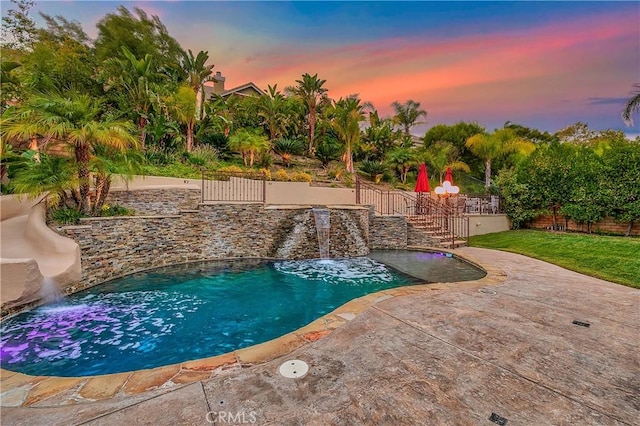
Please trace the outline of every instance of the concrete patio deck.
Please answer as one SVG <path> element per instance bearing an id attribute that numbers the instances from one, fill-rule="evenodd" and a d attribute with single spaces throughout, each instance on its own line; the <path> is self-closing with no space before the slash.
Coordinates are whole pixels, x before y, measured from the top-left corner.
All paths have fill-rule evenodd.
<path id="1" fill-rule="evenodd" d="M 483 280 L 457 284 L 435 284 L 368 298 L 355 315 L 341 314 L 345 324 L 310 344 L 291 333 L 291 344 L 267 362 L 257 363 L 273 356 L 260 354 L 261 348 L 240 355 L 238 350 L 232 363 L 201 380 L 185 384 L 173 383 L 150 391 L 93 402 L 78 403 L 73 397 L 91 384 L 77 379 L 56 379 L 70 381 L 61 393 L 52 391 L 56 383 L 19 381 L 11 372 L 2 371 L 2 425 L 143 424 L 165 425 L 198 424 L 299 424 L 303 425 L 414 424 L 487 424 L 530 425 L 638 424 L 640 409 L 640 291 L 582 275 L 520 255 L 475 248 L 461 248 L 456 253 L 475 261 L 490 272 Z M 287 379 L 278 374 L 278 367 L 286 360 L 299 359 L 309 363 L 309 371 L 303 378 Z M 29 384 L 31 395 L 42 386 L 39 395 L 26 407 L 12 407 L 12 391 Z"/>

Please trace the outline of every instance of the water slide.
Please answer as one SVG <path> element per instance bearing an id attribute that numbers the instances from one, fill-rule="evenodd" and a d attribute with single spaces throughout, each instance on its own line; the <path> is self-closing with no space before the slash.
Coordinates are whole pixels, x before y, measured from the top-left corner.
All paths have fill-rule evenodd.
<path id="1" fill-rule="evenodd" d="M 2 307 L 25 304 L 46 296 L 48 292 L 54 291 L 48 286 L 55 286 L 60 289 L 66 285 L 80 280 L 81 274 L 79 245 L 74 241 L 58 234 L 46 226 L 44 202 L 40 202 L 41 198 L 31 199 L 14 195 L 5 195 L 0 197 L 0 296 Z"/>

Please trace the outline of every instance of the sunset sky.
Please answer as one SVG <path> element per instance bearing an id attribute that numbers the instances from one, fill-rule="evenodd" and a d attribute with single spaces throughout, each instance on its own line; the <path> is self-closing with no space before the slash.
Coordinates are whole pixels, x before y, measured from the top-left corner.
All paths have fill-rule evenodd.
<path id="1" fill-rule="evenodd" d="M 634 134 L 639 132 L 637 117 L 635 128 L 625 127 L 620 118 L 620 111 L 635 83 L 640 83 L 640 2 L 634 2 L 331 2 L 245 2 L 181 1 L 100 2 L 86 1 L 39 1 L 34 10 L 79 21 L 91 38 L 96 36 L 95 22 L 121 4 L 130 9 L 136 6 L 158 16 L 184 49 L 207 50 L 216 70 L 227 76 L 226 87 L 230 88 L 251 81 L 263 88 L 277 83 L 279 88 L 291 85 L 306 71 L 327 80 L 326 85 L 332 98 L 358 93 L 363 100 L 372 102 L 382 115 L 390 115 L 392 101 L 417 100 L 428 113 L 427 123 L 413 131 L 422 135 L 427 128 L 439 123 L 452 124 L 460 120 L 480 122 L 490 130 L 502 126 L 507 120 L 549 131 L 556 131 L 578 121 L 586 122 L 595 129 L 615 128 Z M 9 4 L 2 0 L 3 13 Z"/>

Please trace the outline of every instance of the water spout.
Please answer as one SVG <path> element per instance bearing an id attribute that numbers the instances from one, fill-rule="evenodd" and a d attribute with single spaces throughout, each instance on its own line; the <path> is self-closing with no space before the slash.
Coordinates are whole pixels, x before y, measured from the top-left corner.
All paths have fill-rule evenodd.
<path id="1" fill-rule="evenodd" d="M 330 209 L 314 207 L 312 209 L 314 215 L 318 241 L 320 255 L 321 259 L 328 259 L 330 256 Z"/>
<path id="2" fill-rule="evenodd" d="M 38 293 L 38 295 L 44 304 L 51 304 L 59 302 L 63 299 L 64 295 L 63 293 L 55 281 L 50 277 L 44 277 L 43 283 L 41 288 Z"/>

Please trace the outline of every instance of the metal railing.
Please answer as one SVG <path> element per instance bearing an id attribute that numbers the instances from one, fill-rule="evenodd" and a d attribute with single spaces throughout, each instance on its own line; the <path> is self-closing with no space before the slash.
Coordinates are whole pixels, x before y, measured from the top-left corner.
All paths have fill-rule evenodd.
<path id="1" fill-rule="evenodd" d="M 264 173 L 250 172 L 222 172 L 218 171 L 210 172 L 209 171 L 202 174 L 202 202 L 260 202 L 264 203 L 266 195 L 266 177 Z"/>
<path id="2" fill-rule="evenodd" d="M 503 201 L 501 197 L 493 195 L 488 196 L 469 196 L 467 197 L 461 196 L 458 201 L 458 207 L 463 213 L 470 214 L 480 214 L 484 215 L 491 214 L 504 214 Z"/>
<path id="3" fill-rule="evenodd" d="M 468 243 L 469 235 L 469 218 L 447 199 L 443 200 L 432 199 L 429 194 L 410 193 L 395 190 L 389 191 L 384 191 L 377 188 L 356 178 L 356 204 L 373 206 L 376 213 L 380 215 L 401 215 L 406 217 L 413 223 L 425 229 L 430 229 L 434 234 L 451 240 L 451 247 L 455 247 L 455 240 L 462 239 Z"/>

